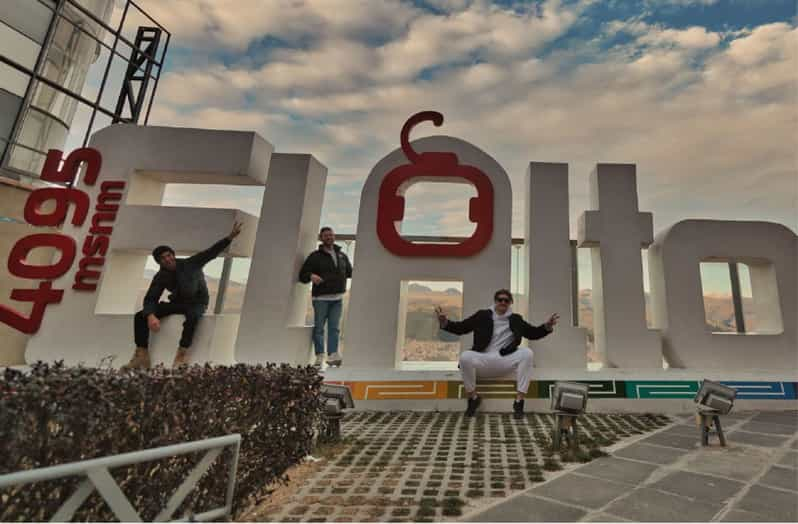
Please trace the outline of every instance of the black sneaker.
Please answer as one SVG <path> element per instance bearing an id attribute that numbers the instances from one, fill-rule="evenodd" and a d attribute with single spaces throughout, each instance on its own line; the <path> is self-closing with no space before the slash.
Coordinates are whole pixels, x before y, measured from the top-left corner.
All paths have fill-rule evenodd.
<path id="1" fill-rule="evenodd" d="M 522 419 L 524 416 L 524 399 L 514 401 L 513 406 L 513 418 L 518 419 Z"/>
<path id="2" fill-rule="evenodd" d="M 481 397 L 477 396 L 477 397 L 468 399 L 467 409 L 464 416 L 471 417 L 475 416 L 477 409 L 481 402 Z"/>

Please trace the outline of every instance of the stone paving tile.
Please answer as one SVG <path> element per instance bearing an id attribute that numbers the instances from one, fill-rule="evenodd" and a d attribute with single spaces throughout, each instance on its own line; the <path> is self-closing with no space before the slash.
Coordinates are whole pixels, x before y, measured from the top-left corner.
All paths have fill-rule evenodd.
<path id="1" fill-rule="evenodd" d="M 648 486 L 652 488 L 713 504 L 723 504 L 741 490 L 746 485 L 741 482 L 705 475 L 681 471 L 677 471 Z"/>
<path id="2" fill-rule="evenodd" d="M 798 439 L 792 442 L 791 447 L 793 449 L 798 449 Z"/>
<path id="3" fill-rule="evenodd" d="M 769 519 L 786 522 L 795 522 L 798 518 L 798 497 L 793 493 L 788 491 L 773 489 L 755 483 L 750 489 L 743 499 L 737 503 L 733 509 L 740 509 L 762 515 Z"/>
<path id="4" fill-rule="evenodd" d="M 741 510 L 730 510 L 724 517 L 720 519 L 720 522 L 771 522 L 775 520 L 759 514 Z"/>
<path id="5" fill-rule="evenodd" d="M 591 477 L 584 476 L 573 473 L 569 473 L 552 480 L 539 487 L 533 488 L 526 493 L 541 496 L 567 503 L 597 509 L 603 506 L 631 489 L 628 485 Z"/>
<path id="6" fill-rule="evenodd" d="M 604 513 L 598 513 L 583 519 L 582 522 L 626 522 L 626 520 L 616 516 L 611 515 Z"/>
<path id="7" fill-rule="evenodd" d="M 798 469 L 798 451 L 787 451 L 782 458 L 778 463 L 779 465 L 793 468 Z"/>
<path id="8" fill-rule="evenodd" d="M 643 443 L 660 445 L 685 450 L 692 450 L 699 444 L 699 440 L 697 436 L 691 437 L 671 434 L 667 435 L 655 434 L 640 441 Z"/>
<path id="9" fill-rule="evenodd" d="M 797 430 L 798 430 L 798 411 L 786 411 L 782 412 L 765 412 L 756 414 L 751 420 L 758 422 L 781 424 L 790 426 Z"/>
<path id="10" fill-rule="evenodd" d="M 657 433 L 659 435 L 669 435 L 667 436 L 675 435 L 682 436 L 691 437 L 695 439 L 699 438 L 700 433 L 698 427 L 694 424 L 684 424 L 676 425 L 672 427 Z"/>
<path id="11" fill-rule="evenodd" d="M 638 522 L 664 522 L 668 521 L 687 522 L 707 522 L 722 509 L 720 505 L 697 501 L 649 488 L 639 488 L 605 508 L 605 512 Z"/>
<path id="12" fill-rule="evenodd" d="M 798 491 L 798 472 L 794 469 L 777 466 L 773 466 L 759 482 L 764 485 L 796 491 Z"/>
<path id="13" fill-rule="evenodd" d="M 674 463 L 685 455 L 685 451 L 656 445 L 651 445 L 643 443 L 635 443 L 613 452 L 613 456 L 624 458 L 637 460 L 654 464 L 665 465 Z"/>
<path id="14" fill-rule="evenodd" d="M 718 447 L 701 448 L 690 453 L 685 457 L 684 469 L 694 472 L 726 477 L 744 481 L 749 481 L 763 472 L 766 464 L 778 455 L 778 450 L 770 448 L 761 448 L 737 445 L 731 445 L 724 448 Z"/>
<path id="15" fill-rule="evenodd" d="M 650 464 L 646 464 L 635 461 L 612 457 L 605 457 L 596 460 L 574 471 L 579 474 L 627 484 L 638 484 L 644 481 L 658 466 Z"/>
<path id="16" fill-rule="evenodd" d="M 743 431 L 779 435 L 791 435 L 796 431 L 795 427 L 787 425 L 762 422 L 753 421 L 742 425 L 739 429 Z"/>
<path id="17" fill-rule="evenodd" d="M 527 495 L 520 495 L 489 509 L 471 516 L 465 521 L 470 522 L 573 522 L 579 520 L 586 512 L 580 509 L 539 498 Z"/>
<path id="18" fill-rule="evenodd" d="M 732 443 L 739 444 L 744 444 L 767 447 L 780 447 L 788 440 L 788 436 L 767 435 L 736 430 L 727 434 L 727 440 Z"/>

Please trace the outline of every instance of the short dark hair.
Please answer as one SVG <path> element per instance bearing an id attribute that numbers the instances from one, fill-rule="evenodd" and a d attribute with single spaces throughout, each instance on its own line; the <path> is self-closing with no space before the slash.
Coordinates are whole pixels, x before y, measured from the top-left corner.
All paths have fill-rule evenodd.
<path id="1" fill-rule="evenodd" d="M 505 289 L 498 289 L 494 294 L 494 301 L 496 301 L 499 297 L 503 295 L 509 297 L 510 301 L 513 302 L 513 296 L 511 292 L 509 290 Z"/>
<path id="2" fill-rule="evenodd" d="M 175 252 L 171 247 L 165 245 L 161 245 L 152 250 L 152 255 L 156 262 L 160 264 L 160 259 L 161 255 L 167 252 L 171 252 L 174 256 Z"/>
<path id="3" fill-rule="evenodd" d="M 321 228 L 319 232 L 319 235 L 323 234 L 326 231 L 333 231 L 333 229 L 329 226 L 325 226 Z"/>

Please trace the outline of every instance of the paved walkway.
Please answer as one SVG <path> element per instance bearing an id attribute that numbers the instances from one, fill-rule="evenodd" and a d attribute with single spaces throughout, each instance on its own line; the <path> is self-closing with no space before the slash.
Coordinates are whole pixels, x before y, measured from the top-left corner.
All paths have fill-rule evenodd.
<path id="1" fill-rule="evenodd" d="M 720 522 L 798 521 L 798 411 L 731 414 L 722 419 L 729 446 L 721 449 L 715 441 L 709 449 L 698 446 L 698 431 L 693 417 L 679 417 L 676 423 L 652 434 L 619 444 L 617 449 L 610 448 L 611 455 L 567 471 L 545 482 L 487 508 L 463 517 L 463 521 L 524 522 L 549 521 L 634 521 L 641 522 L 664 521 Z"/>

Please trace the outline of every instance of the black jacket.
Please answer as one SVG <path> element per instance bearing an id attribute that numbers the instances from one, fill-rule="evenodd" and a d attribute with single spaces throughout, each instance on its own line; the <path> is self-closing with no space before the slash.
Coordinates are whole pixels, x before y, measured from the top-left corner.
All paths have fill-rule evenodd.
<path id="1" fill-rule="evenodd" d="M 474 332 L 473 346 L 471 350 L 483 353 L 490 343 L 493 333 L 493 312 L 489 309 L 484 309 L 461 321 L 449 321 L 441 329 L 454 334 L 461 335 Z M 550 332 L 544 325 L 533 326 L 526 322 L 521 315 L 513 313 L 509 319 L 510 328 L 515 338 L 507 347 L 500 349 L 500 354 L 504 356 L 516 351 L 523 338 L 534 340 L 547 336 Z"/>
<path id="2" fill-rule="evenodd" d="M 318 249 L 309 255 L 305 261 L 299 273 L 299 281 L 303 283 L 311 282 L 311 273 L 319 276 L 324 280 L 319 284 L 312 285 L 312 296 L 328 295 L 346 292 L 346 280 L 352 276 L 352 266 L 346 254 L 342 252 L 340 246 L 334 245 L 334 251 L 337 258 L 337 266 L 330 255 L 320 245 Z"/>
<path id="3" fill-rule="evenodd" d="M 203 313 L 207 308 L 209 301 L 209 295 L 206 281 L 203 272 L 203 267 L 217 256 L 232 243 L 228 238 L 224 238 L 209 248 L 190 257 L 176 260 L 176 270 L 170 271 L 162 268 L 155 274 L 143 301 L 143 313 L 145 317 L 154 312 L 164 289 L 170 291 L 169 302 L 196 306 Z"/>

